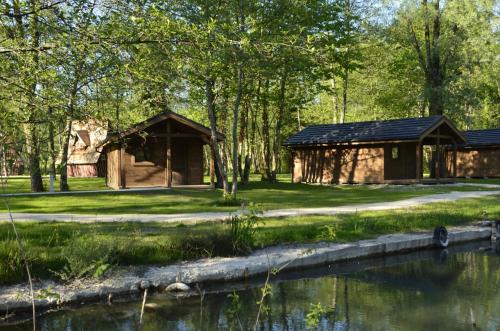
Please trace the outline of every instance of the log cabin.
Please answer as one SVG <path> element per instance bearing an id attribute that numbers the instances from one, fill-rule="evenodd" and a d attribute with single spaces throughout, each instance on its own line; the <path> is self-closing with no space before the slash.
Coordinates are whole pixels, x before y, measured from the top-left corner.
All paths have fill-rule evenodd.
<path id="1" fill-rule="evenodd" d="M 137 124 L 122 132 L 110 136 L 102 146 L 106 155 L 107 163 L 106 181 L 108 186 L 114 189 L 120 189 L 138 187 L 169 187 L 183 185 L 203 185 L 204 170 L 203 172 L 204 157 L 203 146 L 210 143 L 211 131 L 210 129 L 181 115 L 170 111 L 166 111 L 143 122 Z M 224 140 L 223 134 L 217 133 L 215 138 L 219 141 Z M 209 164 L 213 169 L 213 163 L 211 159 Z"/>
<path id="2" fill-rule="evenodd" d="M 500 128 L 493 129 L 464 131 L 463 134 L 468 142 L 458 145 L 457 158 L 457 177 L 483 178 L 492 177 L 500 177 Z M 452 169 L 453 151 L 448 150 L 446 155 L 447 157 L 447 168 L 449 172 Z"/>
<path id="3" fill-rule="evenodd" d="M 95 120 L 89 120 L 87 121 L 73 121 L 71 125 L 71 132 L 68 150 L 67 172 L 69 177 L 105 177 L 106 173 L 106 161 L 105 154 L 101 153 L 103 148 L 99 146 L 107 139 L 107 131 L 106 126 L 99 123 Z"/>
<path id="4" fill-rule="evenodd" d="M 309 126 L 287 139 L 284 145 L 291 149 L 293 162 L 292 169 L 292 181 L 296 183 L 302 182 L 311 183 L 336 184 L 343 183 L 396 183 L 404 184 L 440 181 L 456 175 L 456 150 L 458 144 L 465 143 L 465 139 L 450 120 L 443 116 L 432 116 L 428 117 L 338 124 L 315 125 Z M 433 178 L 423 179 L 423 146 L 430 146 L 434 156 L 431 163 Z M 445 145 L 452 146 L 452 168 L 450 173 L 447 172 L 444 156 L 444 149 Z"/>

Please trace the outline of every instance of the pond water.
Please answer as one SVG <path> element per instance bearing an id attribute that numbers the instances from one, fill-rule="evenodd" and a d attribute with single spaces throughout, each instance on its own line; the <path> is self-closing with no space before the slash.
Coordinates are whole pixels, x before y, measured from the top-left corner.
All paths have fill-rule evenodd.
<path id="1" fill-rule="evenodd" d="M 307 320 L 312 321 L 313 305 L 321 304 L 321 309 L 316 330 L 500 330 L 500 260 L 499 245 L 494 246 L 489 242 L 477 242 L 449 248 L 444 251 L 431 250 L 353 262 L 276 275 L 271 280 L 271 295 L 266 298 L 259 330 L 307 330 Z M 219 285 L 205 288 L 205 297 L 175 298 L 166 294 L 156 294 L 148 298 L 149 307 L 145 311 L 142 330 L 252 330 L 256 319 L 263 278 L 244 284 Z M 38 319 L 40 330 L 138 330 L 141 302 L 137 300 L 129 303 L 116 303 L 112 305 L 97 304 L 64 310 L 44 315 Z M 0 330 L 31 330 L 30 322 L 16 325 L 0 326 Z"/>

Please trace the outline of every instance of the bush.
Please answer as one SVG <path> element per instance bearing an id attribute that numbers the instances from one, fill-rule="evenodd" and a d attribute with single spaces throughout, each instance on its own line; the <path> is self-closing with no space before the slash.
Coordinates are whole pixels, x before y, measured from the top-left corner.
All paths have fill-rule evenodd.
<path id="1" fill-rule="evenodd" d="M 236 215 L 232 216 L 230 223 L 231 227 L 231 239 L 233 251 L 234 254 L 247 254 L 252 251 L 255 241 L 255 235 L 258 229 L 258 225 L 262 223 L 261 218 L 262 211 L 252 206 L 250 206 L 249 213 L 245 213 L 242 215 Z"/>

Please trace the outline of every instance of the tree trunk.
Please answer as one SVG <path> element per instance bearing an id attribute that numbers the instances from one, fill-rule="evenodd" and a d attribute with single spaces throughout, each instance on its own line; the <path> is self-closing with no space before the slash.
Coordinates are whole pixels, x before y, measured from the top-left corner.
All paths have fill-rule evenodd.
<path id="1" fill-rule="evenodd" d="M 265 86 L 265 90 L 262 96 L 262 125 L 263 153 L 263 165 L 264 167 L 262 175 L 263 175 L 264 179 L 272 183 L 273 181 L 271 170 L 271 162 L 272 164 L 271 155 L 271 147 L 270 134 L 268 106 L 269 83 L 269 79 L 266 79 Z"/>
<path id="2" fill-rule="evenodd" d="M 51 107 L 49 107 L 49 142 L 50 158 L 50 162 L 49 171 L 52 176 L 53 179 L 56 180 L 56 158 L 57 158 L 55 150 L 54 131 L 54 125 L 55 119 L 52 118 L 53 112 Z"/>
<path id="3" fill-rule="evenodd" d="M 336 79 L 335 75 L 334 75 L 331 80 L 332 94 L 332 123 L 338 123 L 339 110 L 338 107 L 338 99 L 337 88 Z"/>
<path id="4" fill-rule="evenodd" d="M 205 80 L 205 89 L 207 106 L 208 118 L 209 116 L 211 134 L 210 139 L 212 147 L 216 165 L 220 172 L 224 194 L 230 194 L 230 189 L 227 176 L 227 173 L 224 168 L 219 150 L 219 147 L 217 139 L 217 130 L 215 113 L 214 96 L 213 89 L 215 84 L 214 79 L 208 76 Z"/>
<path id="5" fill-rule="evenodd" d="M 7 156 L 6 147 L 3 143 L 1 146 L 1 167 L 1 171 L 0 175 L 4 178 L 2 178 L 4 183 L 6 182 L 8 176 L 7 163 Z"/>
<path id="6" fill-rule="evenodd" d="M 62 192 L 69 191 L 68 179 L 67 170 L 68 157 L 69 145 L 71 139 L 72 123 L 71 118 L 67 120 L 64 141 L 62 151 L 61 162 L 60 185 L 60 191 Z"/>
<path id="7" fill-rule="evenodd" d="M 232 138 L 233 142 L 232 151 L 232 186 L 231 195 L 233 200 L 236 200 L 238 177 L 238 151 L 239 147 L 238 136 L 238 121 L 239 109 L 241 101 L 243 90 L 243 69 L 241 64 L 239 64 L 237 71 L 238 78 L 236 99 L 235 100 L 233 109 Z"/>
<path id="8" fill-rule="evenodd" d="M 340 123 L 344 123 L 346 119 L 347 107 L 348 88 L 348 84 L 349 74 L 348 68 L 345 68 L 345 72 L 343 78 L 343 103 L 342 114 L 341 118 Z"/>
<path id="9" fill-rule="evenodd" d="M 40 192 L 44 191 L 42 176 L 40 167 L 40 163 L 38 141 L 37 129 L 35 125 L 31 124 L 27 124 L 25 132 L 26 136 L 26 143 L 28 155 L 29 168 L 31 183 L 31 192 Z"/>
<path id="10" fill-rule="evenodd" d="M 224 188 L 223 184 L 223 180 L 221 172 L 217 163 L 218 162 L 214 162 L 214 170 L 216 179 L 215 186 L 217 188 L 223 189 Z M 210 148 L 211 156 L 214 161 L 215 159 L 215 149 L 214 149 L 212 144 L 211 143 Z"/>
<path id="11" fill-rule="evenodd" d="M 286 67 L 283 71 L 280 81 L 280 88 L 278 98 L 278 114 L 276 123 L 275 134 L 275 139 L 273 147 L 273 167 L 271 173 L 272 178 L 272 182 L 277 182 L 277 172 L 279 169 L 279 154 L 282 146 L 282 142 L 281 131 L 282 127 L 283 119 L 285 115 L 286 101 L 286 83 L 288 75 Z"/>

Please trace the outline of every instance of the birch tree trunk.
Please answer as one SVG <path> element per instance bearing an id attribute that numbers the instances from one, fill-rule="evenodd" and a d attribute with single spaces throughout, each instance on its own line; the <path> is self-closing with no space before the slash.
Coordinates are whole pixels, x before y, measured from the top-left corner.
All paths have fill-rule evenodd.
<path id="1" fill-rule="evenodd" d="M 210 127 L 211 133 L 210 140 L 217 168 L 219 169 L 222 179 L 224 194 L 230 194 L 230 189 L 228 181 L 227 173 L 224 168 L 219 150 L 219 147 L 217 139 L 217 130 L 215 112 L 214 98 L 214 94 L 213 89 L 215 84 L 214 79 L 207 75 L 205 82 L 205 90 L 207 106 L 207 110 L 210 123 Z"/>

